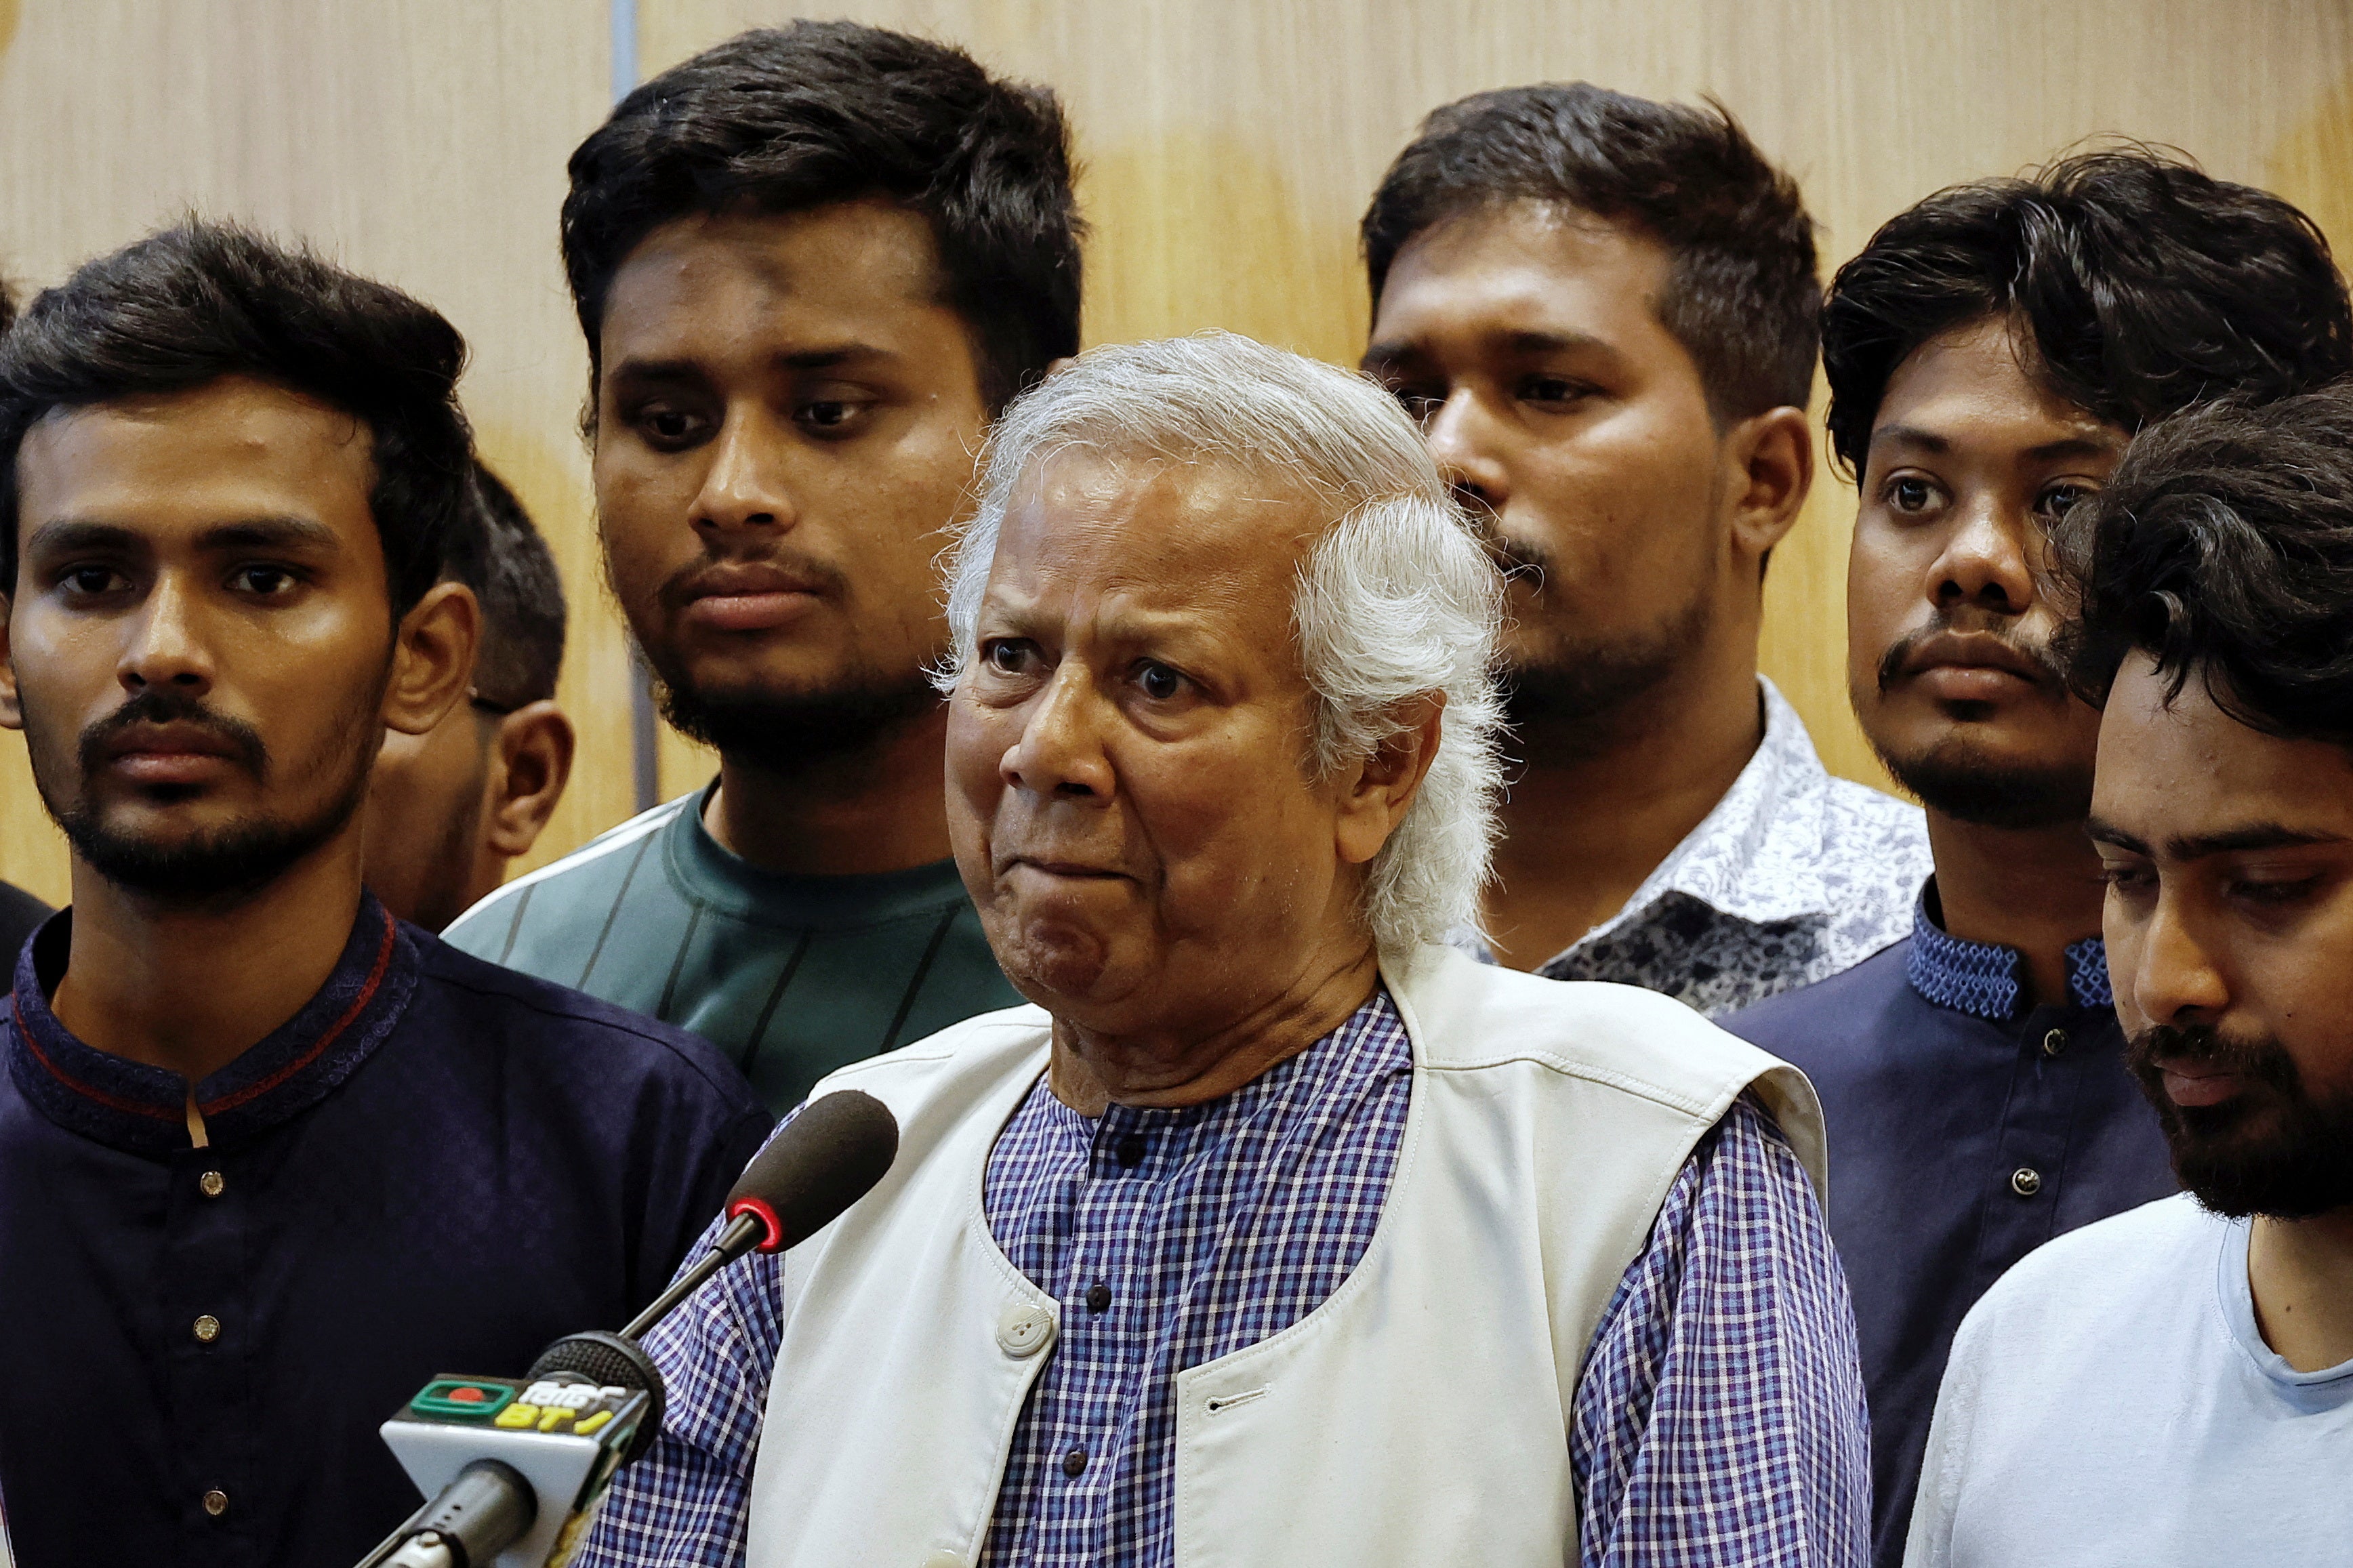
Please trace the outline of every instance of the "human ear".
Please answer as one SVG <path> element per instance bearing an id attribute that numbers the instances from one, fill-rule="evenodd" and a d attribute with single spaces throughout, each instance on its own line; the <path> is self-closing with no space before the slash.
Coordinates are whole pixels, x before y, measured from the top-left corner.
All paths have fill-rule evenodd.
<path id="1" fill-rule="evenodd" d="M 1733 460 L 1732 531 L 1735 544 L 1743 555 L 1761 560 L 1795 524 L 1812 481 L 1815 463 L 1813 430 L 1803 411 L 1786 405 L 1738 423 L 1728 435 Z"/>
<path id="2" fill-rule="evenodd" d="M 548 823 L 566 787 L 575 751 L 575 731 L 555 700 L 543 699 L 504 716 L 495 736 L 483 834 L 484 847 L 503 858 L 512 859 L 528 852 Z"/>
<path id="3" fill-rule="evenodd" d="M 13 667 L 13 656 L 9 625 L 13 605 L 13 596 L 0 594 L 0 728 L 21 730 L 24 725 L 16 679 Z"/>
<path id="4" fill-rule="evenodd" d="M 409 735 L 429 732 L 466 696 L 471 681 L 480 635 L 480 611 L 470 588 L 450 581 L 433 585 L 402 619 L 396 633 L 393 668 L 384 700 L 384 722 L 392 730 Z"/>
<path id="5" fill-rule="evenodd" d="M 1336 847 L 1343 861 L 1365 865 L 1377 855 L 1404 817 L 1433 762 L 1442 733 L 1443 692 L 1430 692 L 1405 700 L 1395 712 L 1401 727 L 1375 748 L 1372 754 L 1344 774 L 1336 828 Z"/>

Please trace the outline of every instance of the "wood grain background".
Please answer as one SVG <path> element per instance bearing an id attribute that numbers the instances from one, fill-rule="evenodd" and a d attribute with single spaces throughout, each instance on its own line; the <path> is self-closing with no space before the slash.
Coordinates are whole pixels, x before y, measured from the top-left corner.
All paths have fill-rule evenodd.
<path id="1" fill-rule="evenodd" d="M 1060 90 L 1077 125 L 1090 221 L 1088 341 L 1121 341 L 1219 325 L 1349 363 L 1366 322 L 1354 224 L 1375 181 L 1430 108 L 1484 87 L 1577 77 L 1653 97 L 1718 96 L 1802 180 L 1832 266 L 1888 216 L 1938 185 L 2028 168 L 2086 136 L 2126 135 L 2181 147 L 2216 174 L 2279 189 L 2353 247 L 2353 13 L 2336 0 L 853 0 L 823 9 L 961 43 L 994 67 Z M 563 692 L 584 732 L 573 788 L 534 864 L 627 816 L 631 800 L 627 644 L 602 587 L 583 456 L 574 429 L 585 366 L 554 255 L 564 156 L 603 113 L 610 68 L 607 7 L 591 0 L 0 0 L 0 273 L 32 287 L 191 206 L 300 236 L 439 305 L 475 345 L 465 393 L 490 459 L 512 479 L 552 539 L 575 605 Z M 1827 475 L 1769 578 L 1763 662 L 1805 716 L 1833 770 L 1883 783 L 1845 709 L 1842 568 L 1853 492 Z M 0 876 L 57 900 L 66 863 L 12 736 L 0 741 Z M 793 6 L 741 0 L 640 0 L 638 44 L 648 74 L 744 26 L 788 19 Z M 665 734 L 660 764 L 665 794 L 707 777 L 709 757 Z"/>

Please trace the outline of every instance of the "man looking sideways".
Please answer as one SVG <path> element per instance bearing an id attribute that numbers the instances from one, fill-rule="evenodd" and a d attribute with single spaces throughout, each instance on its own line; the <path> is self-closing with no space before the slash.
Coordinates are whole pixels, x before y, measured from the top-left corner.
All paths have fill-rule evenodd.
<path id="1" fill-rule="evenodd" d="M 722 1046 L 780 1111 L 828 1069 L 1017 999 L 997 968 L 951 859 L 941 791 L 944 710 L 927 677 L 946 649 L 934 564 L 968 489 L 988 417 L 1077 344 L 1081 267 L 1065 127 L 1050 94 L 994 80 L 955 49 L 845 22 L 739 36 L 641 86 L 574 155 L 564 223 L 565 261 L 591 353 L 595 478 L 609 577 L 679 728 L 719 749 L 719 778 L 508 888 L 452 928 L 449 940 L 472 952 L 694 1028 Z"/>
<path id="2" fill-rule="evenodd" d="M 469 434 L 453 395 L 464 344 L 447 321 L 408 297 L 233 228 L 192 222 L 92 262 L 37 300 L 0 348 L 0 581 L 7 584 L 0 721 L 24 731 L 40 795 L 71 843 L 73 903 L 24 948 L 0 1040 L 0 1481 L 15 1548 L 25 1564 L 160 1563 L 304 1568 L 353 1562 L 419 1500 L 375 1429 L 435 1372 L 519 1370 L 557 1333 L 622 1321 L 656 1294 L 768 1126 L 748 1089 L 702 1040 L 451 952 L 364 892 L 361 807 L 385 732 L 425 733 L 464 698 L 477 633 L 471 593 L 439 577 L 469 484 Z"/>
<path id="3" fill-rule="evenodd" d="M 1821 1094 L 1839 1157 L 1831 1222 L 1851 1279 L 1873 1415 L 1877 1558 L 1898 1561 L 1945 1352 L 1965 1311 L 2004 1269 L 2052 1236 L 2174 1191 L 2163 1146 L 2126 1077 L 2099 931 L 2103 879 L 2084 826 L 2099 715 L 2068 694 L 2052 642 L 2060 618 L 2040 584 L 2053 524 L 2104 483 L 2135 429 L 2188 402 L 2232 391 L 2274 399 L 2353 367 L 2353 330 L 2344 285 L 2313 225 L 2279 199 L 2137 151 L 2067 158 L 2030 179 L 1989 181 L 1940 192 L 1888 223 L 1833 281 L 1823 315 L 1833 443 L 1862 485 L 1848 590 L 1852 700 L 1890 772 L 1926 804 L 1936 864 L 1907 940 L 1848 972 L 1727 1019 L 1727 1027 L 1803 1068 Z"/>
<path id="4" fill-rule="evenodd" d="M 1219 334 L 1093 351 L 1011 407 L 994 436 L 977 510 L 955 557 L 949 811 L 960 867 L 1007 972 L 1039 1005 L 976 1019 L 833 1076 L 891 1104 L 903 1138 L 886 1180 L 812 1244 L 721 1276 L 648 1340 L 671 1392 L 663 1436 L 621 1486 L 583 1555 L 584 1568 L 843 1563 L 1491 1565 L 1859 1564 L 1865 1540 L 1862 1398 L 1842 1285 L 1815 1205 L 1816 1113 L 1801 1078 L 1667 999 L 1626 986 L 1558 985 L 1475 962 L 1440 939 L 1473 916 L 1498 772 L 1489 672 L 1499 595 L 1414 427 L 1379 391 L 1333 367 Z"/>
<path id="5" fill-rule="evenodd" d="M 470 588 L 480 608 L 480 639 L 467 699 L 422 736 L 389 731 L 372 773 L 367 809 L 365 884 L 396 915 L 437 931 L 502 882 L 510 859 L 528 852 L 559 802 L 569 777 L 575 749 L 574 727 L 554 699 L 565 633 L 565 606 L 560 580 L 547 546 L 511 490 L 479 461 L 465 522 L 451 543 L 447 576 Z"/>
<path id="6" fill-rule="evenodd" d="M 1492 952 L 1505 963 L 1554 978 L 1642 984 L 1714 1015 L 1846 968 L 1901 936 L 1927 860 L 1918 811 L 1879 792 L 1826 775 L 1795 712 L 1756 668 L 1764 564 L 1796 519 L 1813 474 L 1812 441 L 1805 413 L 1814 369 L 1819 298 L 1812 230 L 1793 182 L 1773 168 L 1724 111 L 1660 104 L 1577 83 L 1482 93 L 1436 111 L 1388 173 L 1361 225 L 1375 312 L 1365 363 L 1421 423 L 1432 453 L 1511 579 L 1504 659 L 1514 768 L 1483 918 Z"/>
<path id="7" fill-rule="evenodd" d="M 2088 1226 L 2042 1248 L 2000 1279 L 1963 1322 L 1940 1393 L 1905 1561 L 1924 1568 L 2128 1563 L 2157 1568 L 2236 1563 L 2308 1568 L 2344 1563 L 2353 1527 L 2353 397 L 2342 385 L 2262 408 L 2224 405 L 2185 416 L 2140 436 L 2106 489 L 2068 516 L 2063 552 L 2084 583 L 2070 680 L 2101 712 L 2091 828 L 2108 882 L 2103 925 L 2132 1071 L 2154 1106 L 2185 1193 Z"/>

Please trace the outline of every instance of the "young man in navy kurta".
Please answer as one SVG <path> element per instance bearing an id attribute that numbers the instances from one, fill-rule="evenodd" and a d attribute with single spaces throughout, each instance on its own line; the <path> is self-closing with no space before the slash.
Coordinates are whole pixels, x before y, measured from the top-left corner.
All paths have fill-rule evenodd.
<path id="1" fill-rule="evenodd" d="M 0 1026 L 0 1484 L 17 1562 L 28 1568 L 164 1563 L 199 1568 L 332 1568 L 355 1561 L 418 1502 L 375 1429 L 436 1372 L 519 1373 L 556 1335 L 619 1323 L 657 1293 L 765 1131 L 769 1119 L 735 1071 L 695 1037 L 456 953 L 364 893 L 361 804 L 385 730 L 421 734 L 467 696 L 478 627 L 470 592 L 438 581 L 471 458 L 453 389 L 464 346 L 449 325 L 417 301 L 237 230 L 191 223 L 90 264 L 37 301 L 0 348 L 0 584 L 7 589 L 0 721 L 25 731 L 37 784 L 73 847 L 73 903 L 13 956 L 14 998 Z"/>

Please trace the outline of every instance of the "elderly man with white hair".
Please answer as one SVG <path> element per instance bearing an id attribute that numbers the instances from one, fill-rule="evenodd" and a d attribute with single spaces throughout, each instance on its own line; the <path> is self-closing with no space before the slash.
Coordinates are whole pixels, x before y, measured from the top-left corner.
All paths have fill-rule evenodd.
<path id="1" fill-rule="evenodd" d="M 903 1129 L 898 1164 L 870 1195 L 798 1250 L 722 1274 L 649 1342 L 670 1385 L 663 1434 L 617 1489 L 582 1559 L 594 1564 L 1263 1565 L 1861 1564 L 1866 1556 L 1867 1441 L 1849 1306 L 1819 1209 L 1820 1119 L 1803 1078 L 1659 994 L 1547 981 L 1478 963 L 1441 942 L 1476 914 L 1495 788 L 1497 582 L 1406 416 L 1370 383 L 1240 337 L 1215 335 L 1091 352 L 1011 407 L 991 440 L 980 500 L 952 564 L 948 795 L 957 861 L 1005 973 L 1035 1005 L 977 1018 L 827 1079 L 882 1099 Z"/>

